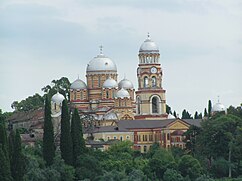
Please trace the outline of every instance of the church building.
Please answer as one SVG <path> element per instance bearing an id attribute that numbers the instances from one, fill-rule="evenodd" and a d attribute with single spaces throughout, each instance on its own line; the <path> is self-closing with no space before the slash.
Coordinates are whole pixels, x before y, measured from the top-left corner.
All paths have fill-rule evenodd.
<path id="1" fill-rule="evenodd" d="M 163 119 L 167 118 L 166 109 L 165 91 L 162 86 L 162 78 L 163 74 L 160 62 L 160 55 L 158 46 L 151 39 L 149 35 L 145 41 L 144 41 L 139 50 L 139 62 L 137 70 L 138 89 L 136 92 L 132 82 L 125 78 L 118 82 L 117 66 L 113 60 L 103 54 L 102 47 L 100 49 L 100 53 L 87 64 L 86 73 L 86 82 L 79 79 L 79 78 L 72 83 L 70 89 L 70 104 L 71 108 L 78 108 L 81 115 L 92 115 L 102 125 L 109 120 L 111 125 L 113 121 L 121 120 L 148 119 Z"/>

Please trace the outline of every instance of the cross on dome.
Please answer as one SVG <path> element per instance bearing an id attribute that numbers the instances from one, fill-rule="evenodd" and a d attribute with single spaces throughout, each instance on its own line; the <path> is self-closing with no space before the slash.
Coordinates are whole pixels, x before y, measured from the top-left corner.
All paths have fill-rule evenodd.
<path id="1" fill-rule="evenodd" d="M 99 46 L 100 50 L 100 54 L 103 54 L 103 46 L 101 45 Z"/>
<path id="2" fill-rule="evenodd" d="M 220 101 L 220 96 L 216 96 L 218 97 L 218 104 Z"/>

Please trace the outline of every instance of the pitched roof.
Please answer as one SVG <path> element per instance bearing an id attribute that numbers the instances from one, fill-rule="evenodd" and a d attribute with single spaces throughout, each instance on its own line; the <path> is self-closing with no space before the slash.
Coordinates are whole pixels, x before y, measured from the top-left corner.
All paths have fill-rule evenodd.
<path id="1" fill-rule="evenodd" d="M 42 108 L 35 109 L 37 110 L 32 110 L 25 112 L 20 111 L 16 112 L 14 112 L 12 116 L 10 116 L 7 120 L 13 123 L 18 122 L 35 121 L 39 120 L 43 120 L 44 118 L 44 108 L 40 107 Z"/>
<path id="2" fill-rule="evenodd" d="M 198 126 L 196 127 L 201 127 L 201 122 L 204 120 L 200 119 L 182 119 L 182 120 L 191 125 Z"/>
<path id="3" fill-rule="evenodd" d="M 118 125 L 119 129 L 146 129 L 157 128 L 161 128 L 165 127 L 172 122 L 178 119 L 166 119 L 164 120 L 122 120 L 118 122 Z"/>

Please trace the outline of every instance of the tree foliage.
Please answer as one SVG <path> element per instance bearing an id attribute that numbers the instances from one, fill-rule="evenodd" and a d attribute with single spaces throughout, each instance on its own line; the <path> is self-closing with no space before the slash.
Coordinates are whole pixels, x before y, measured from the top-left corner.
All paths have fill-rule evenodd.
<path id="1" fill-rule="evenodd" d="M 208 115 L 206 107 L 204 110 L 204 117 L 207 117 Z"/>
<path id="2" fill-rule="evenodd" d="M 208 102 L 208 117 L 211 117 L 212 105 L 212 103 L 210 99 Z"/>
<path id="3" fill-rule="evenodd" d="M 54 136 L 53 126 L 51 118 L 51 109 L 50 100 L 48 96 L 46 96 L 45 103 L 44 123 L 44 127 L 43 142 L 43 157 L 46 162 L 46 163 L 48 166 L 52 164 L 55 154 Z"/>
<path id="4" fill-rule="evenodd" d="M 61 156 L 64 160 L 66 164 L 71 165 L 73 164 L 73 149 L 70 126 L 70 117 L 68 108 L 66 99 L 64 100 L 62 104 L 62 108 L 61 123 L 61 127 L 60 144 Z"/>
<path id="5" fill-rule="evenodd" d="M 184 177 L 189 176 L 190 179 L 193 180 L 194 180 L 199 177 L 202 173 L 202 168 L 198 160 L 189 155 L 185 155 L 183 156 L 182 156 L 179 162 L 178 166 L 179 170 Z"/>
<path id="6" fill-rule="evenodd" d="M 182 119 L 192 119 L 192 117 L 190 113 L 185 109 L 184 109 L 182 113 Z"/>
<path id="7" fill-rule="evenodd" d="M 150 170 L 152 174 L 153 172 L 154 178 L 162 179 L 164 174 L 167 169 L 176 169 L 177 165 L 173 156 L 169 151 L 159 148 L 161 149 L 156 150 L 154 154 L 150 160 L 149 161 L 147 167 L 148 165 L 148 170 Z"/>
<path id="8" fill-rule="evenodd" d="M 198 126 L 191 125 L 188 130 L 184 133 L 185 138 L 184 141 L 186 145 L 186 148 L 185 149 L 189 152 L 187 153 L 191 153 L 193 155 L 197 154 L 197 138 L 199 134 L 200 136 L 201 130 L 202 132 L 201 128 L 197 127 Z"/>
<path id="9" fill-rule="evenodd" d="M 76 163 L 75 163 L 78 157 L 85 152 L 85 142 L 83 138 L 82 126 L 79 114 L 77 109 L 75 109 L 73 115 L 72 114 L 71 127 L 72 144 L 73 146 L 73 157 L 74 165 L 76 165 Z"/>
<path id="10" fill-rule="evenodd" d="M 181 174 L 177 171 L 173 169 L 167 169 L 164 174 L 163 179 L 163 181 L 182 181 L 184 180 Z"/>
<path id="11" fill-rule="evenodd" d="M 15 101 L 11 104 L 11 108 L 15 110 L 16 111 L 28 111 L 36 109 L 42 107 L 44 107 L 44 101 L 46 96 L 52 97 L 58 90 L 62 95 L 64 95 L 67 100 L 69 100 L 70 96 L 70 85 L 71 85 L 68 78 L 64 77 L 61 78 L 57 80 L 52 80 L 50 85 L 47 85 L 41 89 L 44 93 L 44 95 L 42 96 L 37 93 L 32 96 L 30 96 L 23 100 L 19 101 Z"/>
<path id="12" fill-rule="evenodd" d="M 11 173 L 10 170 L 9 161 L 4 152 L 4 150 L 2 144 L 0 144 L 0 180 L 3 181 L 12 181 Z"/>
<path id="13" fill-rule="evenodd" d="M 53 80 L 51 81 L 51 85 L 47 85 L 41 89 L 43 91 L 51 97 L 58 91 L 59 92 L 68 100 L 69 100 L 70 96 L 70 84 L 71 86 L 69 79 L 65 77 L 63 77 L 58 80 Z"/>
<path id="14" fill-rule="evenodd" d="M 11 105 L 12 109 L 14 109 L 16 111 L 27 111 L 36 109 L 40 107 L 43 107 L 44 105 L 44 98 L 38 94 L 36 93 L 35 95 L 31 96 L 30 96 L 27 98 L 19 102 L 18 101 L 14 101 Z"/>

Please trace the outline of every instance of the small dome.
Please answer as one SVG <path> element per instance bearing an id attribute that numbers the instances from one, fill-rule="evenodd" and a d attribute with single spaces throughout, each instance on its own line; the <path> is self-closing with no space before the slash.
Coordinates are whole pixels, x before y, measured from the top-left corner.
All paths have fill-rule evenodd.
<path id="1" fill-rule="evenodd" d="M 78 79 L 73 82 L 70 87 L 70 89 L 76 89 L 74 90 L 79 89 L 86 89 L 87 87 L 84 81 L 83 81 L 78 78 Z"/>
<path id="2" fill-rule="evenodd" d="M 129 98 L 130 98 L 130 95 L 128 91 L 123 88 L 117 92 L 116 97 L 119 98 L 126 98 L 124 97 Z"/>
<path id="3" fill-rule="evenodd" d="M 219 112 L 226 111 L 226 109 L 224 105 L 219 102 L 217 103 L 213 106 L 211 111 L 214 112 Z"/>
<path id="4" fill-rule="evenodd" d="M 129 80 L 125 78 L 119 82 L 118 85 L 119 89 L 123 89 L 121 88 L 128 89 L 133 89 L 134 88 L 133 83 Z"/>
<path id="5" fill-rule="evenodd" d="M 117 68 L 116 65 L 111 59 L 107 57 L 104 54 L 100 54 L 98 55 L 91 60 L 87 66 L 86 72 L 104 72 L 106 71 L 117 72 Z"/>
<path id="6" fill-rule="evenodd" d="M 103 88 L 114 88 L 118 87 L 118 85 L 116 81 L 110 77 L 103 83 Z"/>
<path id="7" fill-rule="evenodd" d="M 112 112 L 105 114 L 103 118 L 105 120 L 117 120 L 118 118 L 116 113 Z"/>
<path id="8" fill-rule="evenodd" d="M 172 114 L 168 114 L 168 119 L 174 119 L 177 118 L 173 115 Z"/>
<path id="9" fill-rule="evenodd" d="M 155 42 L 150 39 L 149 34 L 148 37 L 141 46 L 139 50 L 139 53 L 159 53 L 159 49 L 157 45 L 156 46 Z"/>
<path id="10" fill-rule="evenodd" d="M 51 101 L 52 101 L 57 104 L 61 104 L 62 102 L 65 98 L 63 95 L 58 92 L 56 94 L 52 96 Z"/>

